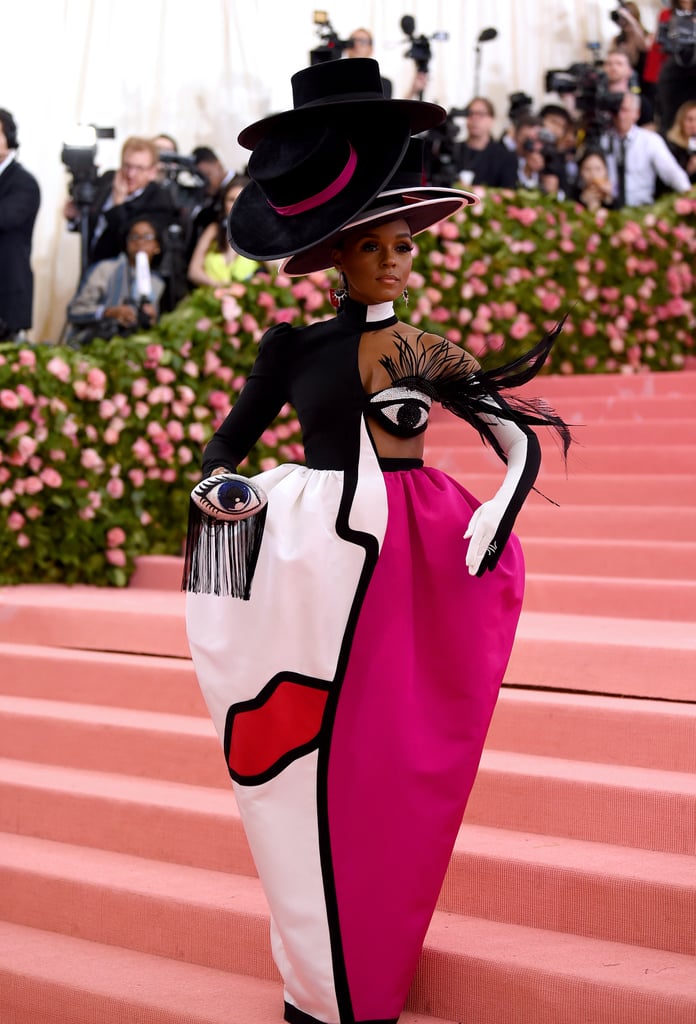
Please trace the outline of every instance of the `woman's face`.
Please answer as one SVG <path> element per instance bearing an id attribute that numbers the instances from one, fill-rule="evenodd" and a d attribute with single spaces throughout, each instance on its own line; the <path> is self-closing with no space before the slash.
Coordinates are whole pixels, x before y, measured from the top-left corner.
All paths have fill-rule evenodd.
<path id="1" fill-rule="evenodd" d="M 223 207 L 225 215 L 228 216 L 232 209 L 232 208 L 242 189 L 241 184 L 228 189 L 224 196 L 223 203 Z"/>
<path id="2" fill-rule="evenodd" d="M 606 177 L 606 169 L 603 160 L 597 155 L 592 155 L 587 157 L 582 164 L 581 171 L 582 177 L 586 184 L 596 182 Z"/>
<path id="3" fill-rule="evenodd" d="M 344 273 L 348 283 L 349 294 L 352 299 L 368 305 L 394 300 L 402 293 L 407 284 L 412 265 L 413 242 L 409 226 L 405 220 L 399 219 L 375 226 L 367 225 L 363 228 L 357 228 L 347 236 L 342 249 L 334 251 L 333 256 L 336 269 Z"/>
<path id="4" fill-rule="evenodd" d="M 684 135 L 688 138 L 696 137 L 696 106 L 695 106 L 687 110 L 682 119 L 682 130 Z"/>

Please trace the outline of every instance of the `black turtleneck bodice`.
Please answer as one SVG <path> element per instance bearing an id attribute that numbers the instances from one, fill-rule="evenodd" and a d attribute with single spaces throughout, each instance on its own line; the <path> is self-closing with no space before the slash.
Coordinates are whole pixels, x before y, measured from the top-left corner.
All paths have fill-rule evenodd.
<path id="1" fill-rule="evenodd" d="M 348 299 L 335 318 L 300 328 L 280 324 L 268 330 L 262 340 L 256 362 L 234 407 L 205 449 L 203 464 L 204 475 L 221 465 L 234 470 L 287 401 L 295 407 L 301 427 L 307 465 L 312 468 L 344 470 L 355 465 L 358 457 L 361 416 L 365 410 L 366 398 L 358 367 L 358 348 L 361 335 L 366 331 L 383 329 L 398 322 L 396 315 L 374 322 L 366 322 L 367 307 Z"/>

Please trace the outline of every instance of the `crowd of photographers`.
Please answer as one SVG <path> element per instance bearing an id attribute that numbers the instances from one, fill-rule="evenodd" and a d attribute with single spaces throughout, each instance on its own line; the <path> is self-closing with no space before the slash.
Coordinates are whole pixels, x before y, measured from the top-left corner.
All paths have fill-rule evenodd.
<path id="1" fill-rule="evenodd" d="M 474 96 L 464 108 L 452 108 L 443 126 L 425 136 L 425 178 L 433 184 L 535 190 L 596 209 L 650 204 L 666 191 L 685 192 L 696 182 L 696 17 L 693 0 L 674 0 L 662 12 L 654 36 L 643 28 L 636 3 L 626 0 L 611 14 L 619 30 L 605 59 L 545 73 L 545 91 L 558 99 L 535 110 L 532 97 L 518 91 L 509 95 L 508 126 L 502 134 L 495 132 L 496 110 L 488 96 Z M 246 178 L 225 166 L 211 147 L 201 146 L 184 156 L 173 137 L 163 133 L 154 138 L 130 136 L 122 145 L 119 168 L 98 174 L 95 146 L 63 149 L 63 160 L 72 176 L 64 212 L 68 228 L 81 234 L 81 278 L 69 307 L 64 339 L 75 345 L 148 326 L 164 311 L 173 309 L 192 287 L 242 280 L 260 268 L 231 250 L 224 234 L 226 217 Z M 21 338 L 32 325 L 31 235 L 39 206 L 37 181 L 17 162 L 17 130 L 10 112 L 0 110 L 0 338 Z M 341 42 L 328 24 L 322 27 L 322 46 L 312 53 L 312 60 L 371 55 L 373 38 L 364 28 Z M 402 19 L 416 69 L 410 98 L 421 98 L 427 83 L 429 47 L 425 37 L 415 37 L 413 19 Z"/>
<path id="2" fill-rule="evenodd" d="M 559 98 L 535 111 L 532 98 L 524 93 L 509 94 L 508 127 L 500 139 L 493 136 L 496 112 L 489 98 L 475 95 L 465 108 L 452 109 L 444 126 L 431 134 L 429 174 L 435 183 L 444 185 L 463 184 L 497 187 L 534 188 L 561 198 L 573 199 L 593 208 L 601 205 L 616 208 L 650 203 L 667 191 L 685 192 L 696 182 L 696 17 L 693 0 L 676 0 L 661 12 L 656 33 L 650 34 L 642 25 L 637 4 L 627 0 L 611 13 L 619 30 L 605 58 L 545 73 L 545 91 Z"/>

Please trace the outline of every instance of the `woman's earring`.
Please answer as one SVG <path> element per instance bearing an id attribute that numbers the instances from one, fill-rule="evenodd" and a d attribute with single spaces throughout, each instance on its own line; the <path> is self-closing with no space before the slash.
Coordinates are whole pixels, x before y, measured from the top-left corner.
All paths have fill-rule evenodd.
<path id="1" fill-rule="evenodd" d="M 402 299 L 408 307 L 409 295 L 408 288 L 404 288 L 402 295 Z"/>
<path id="2" fill-rule="evenodd" d="M 348 292 L 347 281 L 343 272 L 340 272 L 340 285 L 336 288 L 330 290 L 330 299 L 331 303 L 335 308 L 339 308 L 347 296 Z"/>

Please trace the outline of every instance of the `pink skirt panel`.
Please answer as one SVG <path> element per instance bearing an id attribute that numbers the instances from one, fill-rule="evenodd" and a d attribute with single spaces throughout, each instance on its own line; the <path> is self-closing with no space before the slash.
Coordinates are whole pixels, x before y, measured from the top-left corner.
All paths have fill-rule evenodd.
<path id="1" fill-rule="evenodd" d="M 470 576 L 465 564 L 466 544 L 462 536 L 478 501 L 443 472 L 428 468 L 385 473 L 389 511 L 386 537 L 362 607 L 339 700 L 332 737 L 328 779 L 328 817 L 341 936 L 348 985 L 356 1022 L 395 1019 L 402 1010 L 477 770 L 487 730 L 512 647 L 523 596 L 524 566 L 518 539 L 511 537 L 496 569 L 480 578 Z"/>

